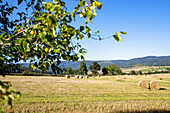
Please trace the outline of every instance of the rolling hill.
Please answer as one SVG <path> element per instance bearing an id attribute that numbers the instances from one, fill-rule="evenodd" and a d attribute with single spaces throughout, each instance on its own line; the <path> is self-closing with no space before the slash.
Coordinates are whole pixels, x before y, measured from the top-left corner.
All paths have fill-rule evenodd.
<path id="1" fill-rule="evenodd" d="M 119 67 L 124 68 L 128 67 L 141 66 L 165 66 L 165 65 L 169 66 L 170 64 L 170 56 L 158 56 L 160 57 L 154 56 L 146 56 L 148 57 L 136 58 L 128 60 L 109 60 L 91 61 L 87 60 L 86 63 L 87 67 L 88 67 L 94 62 L 98 62 L 102 68 L 105 65 L 106 66 L 110 64 L 117 64 Z M 68 62 L 64 61 L 60 64 L 66 67 L 72 67 L 74 69 L 78 69 L 79 67 L 80 60 L 79 62 Z"/>
<path id="2" fill-rule="evenodd" d="M 128 60 L 101 60 L 97 61 L 93 60 L 95 61 L 86 60 L 86 64 L 88 68 L 93 62 L 98 62 L 102 68 L 105 65 L 106 66 L 110 64 L 117 64 L 119 67 L 124 68 L 128 67 L 141 66 L 170 66 L 170 56 L 145 56 L 147 57 L 136 58 Z M 80 61 L 76 62 L 72 62 L 62 61 L 62 64 L 61 62 L 60 66 L 71 67 L 73 68 L 71 69 L 78 69 L 79 67 Z M 22 63 L 21 66 L 28 67 L 29 63 Z"/>

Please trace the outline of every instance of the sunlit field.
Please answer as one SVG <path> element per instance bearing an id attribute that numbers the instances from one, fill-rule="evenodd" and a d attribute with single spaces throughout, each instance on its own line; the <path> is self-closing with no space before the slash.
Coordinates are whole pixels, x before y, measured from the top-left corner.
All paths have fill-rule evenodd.
<path id="1" fill-rule="evenodd" d="M 156 75 L 163 78 L 163 80 L 157 80 L 155 75 L 145 76 L 144 75 L 138 76 L 124 76 L 127 78 L 120 81 L 116 81 L 116 76 L 105 76 L 93 78 L 89 78 L 77 79 L 73 77 L 69 78 L 61 77 L 45 77 L 23 76 L 12 76 L 0 77 L 1 80 L 6 81 L 11 81 L 13 86 L 23 94 L 20 100 L 13 100 L 13 109 L 11 109 L 6 105 L 2 102 L 2 108 L 4 112 L 10 112 L 33 113 L 33 112 L 40 113 L 54 113 L 58 112 L 60 113 L 64 112 L 71 113 L 101 113 L 128 112 L 170 112 L 170 75 L 166 74 L 164 75 Z M 161 90 L 145 90 L 138 87 L 138 82 L 141 80 L 146 80 L 149 82 L 154 80 L 158 81 L 161 85 Z"/>

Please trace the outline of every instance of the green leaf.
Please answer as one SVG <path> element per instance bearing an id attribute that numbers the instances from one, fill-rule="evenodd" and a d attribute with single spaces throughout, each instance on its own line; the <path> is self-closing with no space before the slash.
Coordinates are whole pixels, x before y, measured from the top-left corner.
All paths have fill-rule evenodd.
<path id="1" fill-rule="evenodd" d="M 29 65 L 29 69 L 30 69 L 34 70 L 34 66 L 32 62 L 31 61 Z"/>
<path id="2" fill-rule="evenodd" d="M 81 59 L 85 62 L 85 59 L 83 55 L 81 55 Z"/>
<path id="3" fill-rule="evenodd" d="M 84 26 L 80 26 L 80 32 L 84 30 Z"/>
<path id="4" fill-rule="evenodd" d="M 64 6 L 65 8 L 65 2 L 61 1 L 61 6 Z"/>
<path id="5" fill-rule="evenodd" d="M 45 18 L 42 17 L 35 17 L 36 21 L 41 21 Z"/>
<path id="6" fill-rule="evenodd" d="M 119 39 L 117 35 L 113 35 L 114 38 L 118 41 L 119 41 Z"/>
<path id="7" fill-rule="evenodd" d="M 122 40 L 120 36 L 120 33 L 116 33 L 118 37 L 120 42 L 122 43 Z"/>
<path id="8" fill-rule="evenodd" d="M 83 13 L 78 14 L 81 16 L 79 17 L 83 17 Z"/>
<path id="9" fill-rule="evenodd" d="M 92 37 L 91 36 L 90 32 L 89 34 L 88 32 L 88 38 Z"/>
<path id="10" fill-rule="evenodd" d="M 5 33 L 1 33 L 0 36 L 1 39 Z"/>
<path id="11" fill-rule="evenodd" d="M 93 14 L 91 10 L 87 10 L 86 14 L 89 19 L 92 20 L 93 16 Z"/>
<path id="12" fill-rule="evenodd" d="M 76 62 L 78 61 L 79 57 L 77 55 L 73 55 L 73 59 L 72 60 Z"/>
<path id="13" fill-rule="evenodd" d="M 85 26 L 86 32 L 87 33 L 91 33 L 91 29 L 87 26 Z"/>
<path id="14" fill-rule="evenodd" d="M 95 9 L 93 10 L 94 12 L 94 16 L 98 15 L 97 14 Z"/>
<path id="15" fill-rule="evenodd" d="M 126 34 L 128 34 L 126 32 L 122 31 L 119 33 Z"/>
<path id="16" fill-rule="evenodd" d="M 30 50 L 30 46 L 29 48 L 30 44 L 28 42 L 27 45 L 26 51 L 29 52 Z"/>
<path id="17" fill-rule="evenodd" d="M 15 92 L 18 99 L 22 98 L 21 97 L 21 93 L 17 91 L 18 92 Z"/>
<path id="18" fill-rule="evenodd" d="M 95 8 L 95 3 L 93 3 L 95 2 L 91 3 L 90 8 L 92 10 L 96 9 Z"/>
<path id="19" fill-rule="evenodd" d="M 57 37 L 56 31 L 54 27 L 52 28 L 53 34 L 54 35 L 52 36 Z"/>
<path id="20" fill-rule="evenodd" d="M 23 1 L 24 0 L 18 0 L 18 5 L 20 5 Z"/>
<path id="21" fill-rule="evenodd" d="M 58 0 L 53 0 L 53 3 L 58 3 Z"/>
<path id="22" fill-rule="evenodd" d="M 87 53 L 86 50 L 87 49 L 81 48 L 79 51 L 79 53 Z"/>
<path id="23" fill-rule="evenodd" d="M 100 10 L 102 6 L 102 3 L 101 3 L 97 1 L 95 1 L 97 9 Z"/>
<path id="24" fill-rule="evenodd" d="M 100 32 L 98 31 L 95 32 L 96 34 Z"/>
<path id="25" fill-rule="evenodd" d="M 122 44 L 122 40 L 120 36 L 120 33 L 115 33 L 117 34 L 112 36 L 116 39 L 116 40 L 121 42 Z"/>
<path id="26" fill-rule="evenodd" d="M 46 34 L 45 38 L 49 41 L 52 41 L 53 40 L 52 35 L 53 34 L 50 33 Z"/>

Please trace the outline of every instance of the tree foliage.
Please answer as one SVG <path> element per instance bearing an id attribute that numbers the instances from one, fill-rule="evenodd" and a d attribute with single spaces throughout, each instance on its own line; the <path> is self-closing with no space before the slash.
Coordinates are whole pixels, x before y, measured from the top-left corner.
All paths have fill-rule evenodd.
<path id="1" fill-rule="evenodd" d="M 29 60 L 30 62 L 30 68 L 35 69 L 33 68 L 38 68 L 44 71 L 48 69 L 50 65 L 54 72 L 59 70 L 59 64 L 61 63 L 61 59 L 69 61 L 78 61 L 79 58 L 84 59 L 83 55 L 86 51 L 79 43 L 73 44 L 72 40 L 79 40 L 83 39 L 87 35 L 90 39 L 91 35 L 91 30 L 88 26 L 88 23 L 93 21 L 92 20 L 96 15 L 96 8 L 101 9 L 102 4 L 95 0 L 91 0 L 86 2 L 85 0 L 81 0 L 72 12 L 68 12 L 64 2 L 60 0 L 53 0 L 53 2 L 41 2 L 44 0 L 38 0 L 37 2 L 33 2 L 36 0 L 32 0 L 32 2 L 27 3 L 27 7 L 24 9 L 27 10 L 31 6 L 33 6 L 33 12 L 31 17 L 27 21 L 26 12 L 18 13 L 21 19 L 17 19 L 10 21 L 7 15 L 11 16 L 12 12 L 18 7 L 12 6 L 12 9 L 8 4 L 2 7 L 1 6 L 2 13 L 1 11 L 2 19 L 1 24 L 0 39 L 1 43 L 0 47 L 1 49 L 0 58 L 5 62 L 14 62 L 23 61 L 25 62 Z M 85 19 L 85 23 L 78 28 L 72 27 L 72 21 L 75 21 L 78 14 Z M 124 32 L 120 32 L 113 37 L 119 37 L 120 33 L 124 34 Z M 18 0 L 18 5 L 25 1 L 22 0 Z M 121 40 L 118 38 L 114 38 L 118 41 Z"/>
<path id="2" fill-rule="evenodd" d="M 68 67 L 66 73 L 67 74 L 73 74 L 73 71 L 71 67 Z"/>
<path id="3" fill-rule="evenodd" d="M 143 75 L 142 71 L 140 70 L 136 73 L 139 75 Z"/>
<path id="4" fill-rule="evenodd" d="M 100 66 L 97 62 L 93 62 L 93 64 L 89 66 L 90 71 L 94 74 L 97 74 L 97 71 L 100 70 Z"/>
<path id="5" fill-rule="evenodd" d="M 130 75 L 136 75 L 136 72 L 133 70 L 131 70 L 130 73 Z"/>
<path id="6" fill-rule="evenodd" d="M 1 18 L 0 25 L 0 59 L 5 63 L 10 63 L 22 61 L 26 62 L 30 62 L 29 68 L 33 69 L 38 68 L 43 71 L 46 71 L 51 66 L 54 73 L 59 72 L 63 72 L 59 66 L 61 60 L 74 61 L 78 61 L 80 58 L 84 60 L 84 55 L 86 51 L 79 43 L 75 44 L 71 41 L 76 40 L 82 40 L 87 36 L 89 39 L 91 36 L 91 30 L 88 24 L 92 23 L 92 19 L 96 16 L 96 9 L 101 9 L 102 5 L 98 0 L 80 0 L 75 8 L 72 12 L 68 12 L 64 1 L 60 0 L 52 0 L 52 2 L 45 2 L 45 0 L 18 0 L 18 6 L 11 5 L 7 2 L 0 0 L 0 20 Z M 71 24 L 74 20 L 75 22 L 78 15 L 84 19 L 84 24 L 77 28 Z M 14 11 L 18 8 L 20 4 L 25 4 L 26 4 L 25 10 L 19 11 L 17 12 L 18 18 L 11 18 Z M 121 41 L 120 34 L 126 34 L 125 32 L 121 32 L 116 34 L 112 36 L 118 41 Z M 29 14 L 29 9 L 32 9 L 32 15 Z"/>
<path id="7" fill-rule="evenodd" d="M 122 74 L 122 70 L 115 64 L 111 64 L 113 65 L 108 65 L 108 68 L 107 68 L 110 74 L 115 75 L 121 75 Z"/>
<path id="8" fill-rule="evenodd" d="M 16 91 L 12 86 L 10 82 L 4 82 L 0 81 L 0 97 L 1 99 L 6 101 L 9 106 L 10 104 L 11 109 L 12 107 L 12 101 L 15 97 L 20 98 L 21 94 L 20 96 L 20 92 Z"/>
<path id="9" fill-rule="evenodd" d="M 108 74 L 108 70 L 106 66 L 103 66 L 102 71 L 103 75 L 107 75 Z"/>
<path id="10" fill-rule="evenodd" d="M 82 61 L 80 63 L 79 70 L 80 74 L 87 75 L 88 70 L 87 69 L 86 63 Z"/>

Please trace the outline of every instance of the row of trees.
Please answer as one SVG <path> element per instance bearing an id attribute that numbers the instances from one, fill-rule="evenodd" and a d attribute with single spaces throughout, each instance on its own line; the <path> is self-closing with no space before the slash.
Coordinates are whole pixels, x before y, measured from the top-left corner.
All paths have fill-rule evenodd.
<path id="1" fill-rule="evenodd" d="M 141 70 L 137 71 L 131 70 L 129 74 L 130 75 L 143 75 L 142 71 Z"/>
<path id="2" fill-rule="evenodd" d="M 103 75 L 108 75 L 106 74 L 113 75 L 121 75 L 122 74 L 122 70 L 115 64 L 111 64 L 113 65 L 109 65 L 106 67 L 107 66 L 103 66 L 103 70 L 102 68 Z"/>
<path id="3" fill-rule="evenodd" d="M 64 73 L 67 74 L 76 74 L 87 75 L 88 70 L 85 62 L 81 61 L 79 67 L 79 69 L 78 70 L 74 70 L 70 67 L 69 67 L 66 69 L 64 69 Z M 93 62 L 93 64 L 89 66 L 89 70 L 94 74 L 97 74 L 97 71 L 100 70 L 100 66 L 97 62 Z"/>
<path id="4" fill-rule="evenodd" d="M 106 67 L 107 66 L 103 66 L 102 71 L 103 76 L 104 75 L 109 75 L 107 74 L 112 75 L 120 75 L 122 74 L 122 70 L 115 64 L 111 64 L 113 65 L 109 65 Z M 64 73 L 67 74 L 76 74 L 87 75 L 88 70 L 85 62 L 80 62 L 79 68 L 78 70 L 74 70 L 70 67 L 66 68 Z M 93 62 L 93 64 L 88 67 L 90 72 L 95 75 L 98 74 L 102 74 L 100 73 L 98 73 L 101 69 L 100 63 L 99 65 L 97 62 Z"/>

